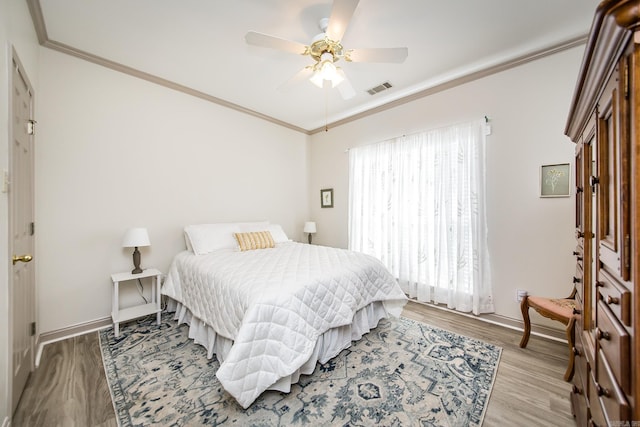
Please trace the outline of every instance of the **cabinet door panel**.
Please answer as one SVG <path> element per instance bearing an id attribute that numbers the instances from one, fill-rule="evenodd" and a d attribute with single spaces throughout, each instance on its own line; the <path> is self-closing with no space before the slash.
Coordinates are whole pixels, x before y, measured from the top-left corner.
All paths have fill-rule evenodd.
<path id="1" fill-rule="evenodd" d="M 584 143 L 580 142 L 576 146 L 574 162 L 575 172 L 575 185 L 576 189 L 575 206 L 575 221 L 576 237 L 578 241 L 578 248 L 580 248 L 580 252 L 582 252 L 582 240 L 584 236 L 585 227 L 584 224 L 584 204 L 585 190 L 584 155 L 586 148 Z"/>
<path id="2" fill-rule="evenodd" d="M 609 81 L 599 104 L 598 135 L 598 172 L 594 180 L 598 185 L 598 232 L 600 260 L 604 268 L 611 274 L 624 281 L 630 279 L 630 213 L 629 209 L 630 185 L 630 148 L 628 89 L 627 85 L 628 57 L 623 57 Z"/>
<path id="3" fill-rule="evenodd" d="M 600 120 L 602 135 L 599 142 L 600 148 L 600 169 L 599 182 L 601 190 L 600 207 L 600 235 L 601 245 L 605 248 L 615 253 L 617 250 L 617 236 L 616 209 L 617 205 L 615 201 L 617 197 L 616 174 L 615 118 L 610 109 L 607 114 Z"/>
<path id="4" fill-rule="evenodd" d="M 619 143 L 620 147 L 619 152 L 620 158 L 619 163 L 620 167 L 619 174 L 620 198 L 619 197 L 620 215 L 620 276 L 625 281 L 630 280 L 631 266 L 631 205 L 630 201 L 631 193 L 631 123 L 630 90 L 629 86 L 630 82 L 631 52 L 627 56 L 623 56 L 619 64 L 619 71 L 622 76 L 619 82 L 619 86 L 618 91 L 620 92 L 619 107 Z"/>
<path id="5" fill-rule="evenodd" d="M 594 178 L 598 184 L 598 229 L 600 249 L 600 253 L 603 263 L 616 271 L 619 248 L 618 243 L 617 201 L 618 195 L 618 170 L 617 129 L 618 123 L 617 119 L 618 103 L 617 79 L 613 76 L 600 104 L 600 113 L 598 123 L 598 176 Z"/>
<path id="6" fill-rule="evenodd" d="M 593 248 L 595 237 L 594 207 L 595 192 L 590 179 L 595 172 L 594 160 L 597 156 L 595 152 L 596 142 L 596 129 L 597 115 L 594 114 L 589 121 L 586 129 L 576 147 L 575 160 L 576 180 L 576 229 L 577 245 L 574 251 L 577 266 L 574 281 L 579 296 L 586 310 L 582 320 L 582 330 L 593 330 L 595 323 L 595 294 L 593 290 L 593 274 L 595 270 L 593 255 Z"/>

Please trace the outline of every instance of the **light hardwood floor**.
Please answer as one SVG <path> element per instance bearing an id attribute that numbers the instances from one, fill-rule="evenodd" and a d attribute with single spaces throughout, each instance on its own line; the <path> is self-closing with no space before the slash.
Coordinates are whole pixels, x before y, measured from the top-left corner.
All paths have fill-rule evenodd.
<path id="1" fill-rule="evenodd" d="M 485 418 L 484 426 L 574 426 L 568 398 L 571 386 L 562 380 L 567 361 L 567 345 L 562 343 L 532 336 L 526 349 L 519 348 L 520 332 L 423 304 L 411 302 L 405 308 L 403 316 L 471 337 L 483 340 L 503 348 L 497 375 Z M 46 345 L 42 354 L 40 367 L 32 373 L 13 419 L 13 426 L 117 426 L 102 363 L 97 332 L 89 334 Z"/>

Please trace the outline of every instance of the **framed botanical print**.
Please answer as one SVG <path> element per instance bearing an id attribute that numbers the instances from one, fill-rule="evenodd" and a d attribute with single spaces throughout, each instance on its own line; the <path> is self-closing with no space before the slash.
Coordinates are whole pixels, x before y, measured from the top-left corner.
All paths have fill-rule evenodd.
<path id="1" fill-rule="evenodd" d="M 321 208 L 332 208 L 333 206 L 333 189 L 322 189 L 320 190 L 321 194 Z"/>
<path id="2" fill-rule="evenodd" d="M 541 166 L 540 177 L 540 197 L 570 197 L 570 163 L 563 163 L 561 164 L 553 164 Z"/>

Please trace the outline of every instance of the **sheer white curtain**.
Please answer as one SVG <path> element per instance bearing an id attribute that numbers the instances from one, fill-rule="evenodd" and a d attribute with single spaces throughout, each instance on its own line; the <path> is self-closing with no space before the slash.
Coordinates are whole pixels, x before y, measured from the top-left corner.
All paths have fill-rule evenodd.
<path id="1" fill-rule="evenodd" d="M 476 121 L 420 133 L 370 145 L 354 148 L 349 151 L 350 173 L 349 198 L 349 249 L 370 254 L 380 259 L 399 280 L 401 287 L 409 296 L 418 300 L 445 304 L 450 308 L 464 312 L 485 313 L 494 311 L 490 277 L 485 206 L 484 150 L 485 142 L 483 121 Z"/>

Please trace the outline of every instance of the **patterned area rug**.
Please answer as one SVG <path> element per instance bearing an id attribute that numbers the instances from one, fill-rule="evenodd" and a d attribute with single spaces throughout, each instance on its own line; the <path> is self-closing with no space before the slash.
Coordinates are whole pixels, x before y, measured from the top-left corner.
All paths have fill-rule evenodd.
<path id="1" fill-rule="evenodd" d="M 215 358 L 207 361 L 205 349 L 189 340 L 187 325 L 178 326 L 170 313 L 163 313 L 161 326 L 155 325 L 155 315 L 123 326 L 119 338 L 114 338 L 112 329 L 100 331 L 100 340 L 105 369 L 118 419 L 121 426 L 152 425 L 294 426 L 299 425 L 332 426 L 481 426 L 499 363 L 501 348 L 404 318 L 384 320 L 372 331 L 324 365 L 318 364 L 313 375 L 301 377 L 288 394 L 267 390 L 246 411 L 223 389 L 214 374 L 219 365 Z"/>

